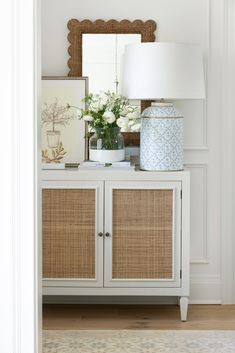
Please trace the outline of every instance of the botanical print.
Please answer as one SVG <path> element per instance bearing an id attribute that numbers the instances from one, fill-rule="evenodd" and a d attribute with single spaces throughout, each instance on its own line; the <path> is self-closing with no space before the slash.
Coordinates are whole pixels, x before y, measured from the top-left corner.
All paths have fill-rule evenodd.
<path id="1" fill-rule="evenodd" d="M 67 152 L 64 149 L 62 145 L 62 141 L 61 143 L 60 141 L 59 146 L 58 146 L 51 148 L 51 154 L 47 149 L 43 150 L 42 151 L 42 161 L 45 163 L 60 163 L 60 162 L 65 156 Z"/>
<path id="2" fill-rule="evenodd" d="M 42 80 L 42 102 L 41 113 L 42 135 L 42 163 L 78 163 L 84 160 L 85 154 L 85 125 L 84 121 L 80 120 L 75 110 L 69 107 L 75 105 L 85 109 L 85 103 L 83 102 L 86 92 L 86 79 L 68 79 L 70 78 L 60 79 L 53 78 L 47 79 L 46 78 Z"/>

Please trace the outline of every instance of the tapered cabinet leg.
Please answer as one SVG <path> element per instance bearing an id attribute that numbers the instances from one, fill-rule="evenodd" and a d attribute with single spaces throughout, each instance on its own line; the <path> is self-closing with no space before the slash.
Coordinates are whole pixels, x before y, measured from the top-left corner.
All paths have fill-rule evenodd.
<path id="1" fill-rule="evenodd" d="M 187 320 L 188 304 L 188 297 L 180 297 L 180 307 L 181 321 L 185 321 Z"/>

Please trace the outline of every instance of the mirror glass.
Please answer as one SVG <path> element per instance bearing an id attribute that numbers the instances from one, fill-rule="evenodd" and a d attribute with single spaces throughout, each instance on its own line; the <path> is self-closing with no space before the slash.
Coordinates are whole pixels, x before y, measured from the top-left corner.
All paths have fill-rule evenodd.
<path id="1" fill-rule="evenodd" d="M 113 92 L 120 93 L 122 92 L 122 83 L 121 79 L 122 73 L 122 59 L 125 47 L 125 45 L 132 43 L 137 43 L 141 42 L 141 34 L 82 34 L 82 74 L 89 77 L 89 92 L 96 93 L 109 90 Z"/>

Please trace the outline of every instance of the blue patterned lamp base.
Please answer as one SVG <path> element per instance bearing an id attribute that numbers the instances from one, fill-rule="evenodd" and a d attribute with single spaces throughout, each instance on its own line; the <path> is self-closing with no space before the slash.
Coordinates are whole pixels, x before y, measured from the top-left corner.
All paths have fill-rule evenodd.
<path id="1" fill-rule="evenodd" d="M 152 106 L 144 110 L 142 114 L 142 121 L 140 135 L 140 169 L 152 171 L 172 171 L 183 170 L 183 116 L 173 107 L 171 103 L 158 103 L 154 106 Z"/>

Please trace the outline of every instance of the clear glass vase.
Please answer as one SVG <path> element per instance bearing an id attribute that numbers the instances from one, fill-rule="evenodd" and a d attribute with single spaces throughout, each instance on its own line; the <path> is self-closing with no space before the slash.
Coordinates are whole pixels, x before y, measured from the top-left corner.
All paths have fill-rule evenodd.
<path id="1" fill-rule="evenodd" d="M 125 159 L 124 144 L 124 139 L 120 131 L 120 127 L 107 127 L 102 128 L 96 128 L 94 135 L 90 138 L 89 145 L 89 159 L 93 161 L 110 162 L 121 161 Z"/>

